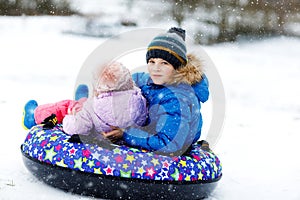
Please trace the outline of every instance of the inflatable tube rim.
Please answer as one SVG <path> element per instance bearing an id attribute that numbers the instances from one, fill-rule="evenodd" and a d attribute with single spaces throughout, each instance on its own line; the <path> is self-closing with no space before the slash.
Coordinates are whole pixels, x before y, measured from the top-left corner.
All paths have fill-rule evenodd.
<path id="1" fill-rule="evenodd" d="M 24 152 L 22 150 L 22 144 L 20 148 L 21 148 L 21 152 L 23 156 L 32 161 L 49 167 L 55 168 L 59 170 L 76 171 L 76 173 L 86 174 L 86 175 L 104 178 L 108 178 L 116 180 L 129 181 L 133 181 L 146 183 L 163 184 L 185 185 L 200 184 L 205 184 L 217 182 L 222 178 L 222 174 L 218 177 L 214 179 L 205 180 L 187 181 L 174 181 L 162 180 L 144 179 L 132 178 L 128 178 L 117 176 L 112 176 L 101 174 L 97 174 L 83 171 L 71 169 L 72 168 L 67 168 L 40 161 L 34 158 L 33 158 Z"/>

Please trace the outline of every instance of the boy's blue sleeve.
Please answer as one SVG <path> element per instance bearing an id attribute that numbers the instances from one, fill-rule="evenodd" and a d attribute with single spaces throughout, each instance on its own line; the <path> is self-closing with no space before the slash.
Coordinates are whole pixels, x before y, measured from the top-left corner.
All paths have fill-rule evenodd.
<path id="1" fill-rule="evenodd" d="M 157 151 L 164 154 L 172 153 L 183 149 L 188 136 L 189 136 L 190 128 L 188 121 L 190 121 L 191 114 L 189 112 L 189 108 L 187 104 L 181 103 L 180 107 L 173 106 L 174 101 L 179 101 L 175 98 L 171 98 L 161 106 L 155 114 L 154 119 L 157 123 L 151 128 L 151 124 L 149 125 L 150 127 L 145 127 L 145 129 L 136 128 L 132 127 L 126 130 L 123 135 L 123 140 L 129 145 L 141 147 L 148 150 L 153 151 Z M 181 112 L 182 109 L 185 112 Z"/>

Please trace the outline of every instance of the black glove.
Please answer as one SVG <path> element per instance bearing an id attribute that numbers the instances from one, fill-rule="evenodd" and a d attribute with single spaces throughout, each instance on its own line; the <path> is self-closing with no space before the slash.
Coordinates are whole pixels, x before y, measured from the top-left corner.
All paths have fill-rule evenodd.
<path id="1" fill-rule="evenodd" d="M 71 136 L 68 140 L 68 142 L 73 143 L 82 143 L 82 142 L 79 135 L 77 134 L 75 134 Z"/>
<path id="2" fill-rule="evenodd" d="M 52 115 L 48 117 L 45 119 L 44 120 L 42 123 L 43 125 L 44 123 L 43 128 L 46 129 L 52 129 L 57 123 L 57 119 L 55 114 L 52 114 Z"/>
<path id="3" fill-rule="evenodd" d="M 205 151 L 210 151 L 209 143 L 207 141 L 203 140 L 199 141 L 201 142 L 197 142 L 202 146 L 200 148 Z"/>

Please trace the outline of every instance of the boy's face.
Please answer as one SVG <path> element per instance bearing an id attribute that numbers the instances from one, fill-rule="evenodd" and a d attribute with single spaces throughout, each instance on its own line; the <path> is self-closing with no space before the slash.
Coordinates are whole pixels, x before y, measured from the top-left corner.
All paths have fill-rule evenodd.
<path id="1" fill-rule="evenodd" d="M 171 81 L 172 77 L 174 76 L 175 70 L 173 66 L 171 64 L 164 60 L 160 58 L 150 58 L 147 65 L 150 76 L 154 83 L 158 85 L 162 85 Z"/>

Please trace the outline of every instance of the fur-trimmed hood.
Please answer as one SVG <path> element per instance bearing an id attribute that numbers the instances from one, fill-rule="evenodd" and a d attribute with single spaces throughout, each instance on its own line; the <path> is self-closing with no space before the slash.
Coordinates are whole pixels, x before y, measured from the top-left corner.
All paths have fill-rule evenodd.
<path id="1" fill-rule="evenodd" d="M 193 54 L 187 54 L 188 61 L 186 65 L 186 66 L 183 67 L 175 71 L 174 77 L 169 84 L 178 84 L 183 83 L 187 84 L 192 85 L 201 81 L 204 74 L 203 70 L 203 66 L 202 63 L 199 58 L 198 58 Z"/>
<path id="2" fill-rule="evenodd" d="M 193 88 L 196 95 L 200 102 L 205 102 L 208 100 L 209 96 L 209 90 L 208 88 L 209 84 L 206 76 L 204 73 L 203 69 L 203 65 L 200 59 L 193 54 L 187 54 L 188 59 L 188 63 L 183 67 L 178 70 L 176 70 L 174 77 L 169 84 L 185 84 L 192 85 Z"/>

